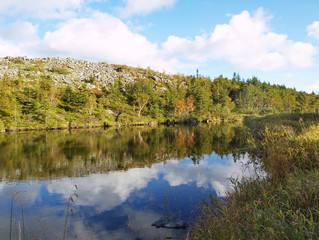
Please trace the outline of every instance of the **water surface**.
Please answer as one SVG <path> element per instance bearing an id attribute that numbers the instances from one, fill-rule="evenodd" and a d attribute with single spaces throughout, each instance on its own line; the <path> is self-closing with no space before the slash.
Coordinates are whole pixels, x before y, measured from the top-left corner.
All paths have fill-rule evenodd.
<path id="1" fill-rule="evenodd" d="M 230 187 L 229 177 L 238 178 L 252 173 L 253 169 L 248 163 L 249 159 L 245 151 L 246 129 L 239 125 L 200 125 L 196 126 L 146 127 L 139 128 L 103 129 L 67 131 L 37 132 L 0 134 L 0 239 L 9 239 L 11 201 L 14 192 L 23 201 L 24 228 L 27 239 L 61 239 L 63 235 L 67 202 L 72 193 L 76 193 L 79 197 L 73 196 L 74 202 L 70 206 L 74 212 L 68 219 L 66 235 L 68 239 L 146 239 L 185 238 L 188 230 L 157 229 L 150 224 L 164 216 L 174 216 L 191 224 L 198 212 L 199 203 L 209 199 L 209 193 L 222 198 Z M 22 214 L 20 200 L 16 198 L 13 202 L 12 221 L 13 225 L 12 232 L 14 239 L 18 238 L 20 228 L 23 233 Z"/>

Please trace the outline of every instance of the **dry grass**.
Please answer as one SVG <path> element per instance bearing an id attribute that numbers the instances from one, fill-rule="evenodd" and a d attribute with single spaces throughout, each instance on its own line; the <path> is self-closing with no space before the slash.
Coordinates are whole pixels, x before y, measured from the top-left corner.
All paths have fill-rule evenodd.
<path id="1" fill-rule="evenodd" d="M 299 134 L 291 127 L 279 126 L 272 129 L 266 128 L 262 133 L 262 139 L 259 146 L 262 152 L 262 160 L 265 166 L 266 171 L 270 174 L 271 178 L 283 178 L 288 173 L 299 170 L 304 170 L 319 169 L 319 126 L 314 126 L 302 129 Z"/>
<path id="2" fill-rule="evenodd" d="M 293 114 L 287 115 L 268 116 L 264 118 L 257 119 L 248 124 L 254 136 L 250 141 L 252 155 L 257 156 L 263 165 L 268 174 L 267 178 L 247 179 L 240 181 L 233 181 L 234 191 L 229 193 L 225 201 L 211 197 L 211 201 L 202 205 L 202 213 L 192 230 L 191 239 L 319 239 L 319 129 L 319 115 L 311 114 Z"/>
<path id="3" fill-rule="evenodd" d="M 230 193 L 225 202 L 212 197 L 210 203 L 203 204 L 202 209 L 202 215 L 198 218 L 197 223 L 192 230 L 191 239 L 319 239 L 319 212 L 318 208 L 319 202 L 319 171 L 306 171 L 308 172 L 293 173 L 289 174 L 282 183 L 279 181 L 275 182 L 271 182 L 266 179 L 245 180 L 234 183 L 235 188 L 234 192 Z"/>

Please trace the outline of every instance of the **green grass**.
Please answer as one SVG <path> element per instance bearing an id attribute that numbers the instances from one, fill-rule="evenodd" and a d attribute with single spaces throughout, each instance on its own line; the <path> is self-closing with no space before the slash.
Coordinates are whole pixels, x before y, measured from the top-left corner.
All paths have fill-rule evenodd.
<path id="1" fill-rule="evenodd" d="M 294 171 L 303 170 L 319 169 L 319 114 L 282 114 L 278 115 L 268 116 L 264 118 L 259 118 L 254 121 L 247 123 L 247 125 L 251 130 L 252 137 L 251 140 L 252 145 L 251 152 L 261 160 L 267 172 L 271 178 L 282 178 L 287 174 Z"/>
<path id="2" fill-rule="evenodd" d="M 314 114 L 282 114 L 278 115 L 272 115 L 261 118 L 250 117 L 245 123 L 251 131 L 251 137 L 249 141 L 251 156 L 254 156 L 256 161 L 260 162 L 267 173 L 267 177 L 246 179 L 239 181 L 233 181 L 234 190 L 228 193 L 225 201 L 211 197 L 211 201 L 202 205 L 202 212 L 192 229 L 191 239 L 319 239 L 319 233 L 319 115 Z"/>
<path id="3" fill-rule="evenodd" d="M 197 219 L 197 223 L 192 230 L 192 239 L 319 239 L 319 211 L 318 207 L 319 203 L 319 173 L 316 169 L 315 171 L 309 171 L 292 173 L 288 174 L 283 181 L 272 182 L 267 179 L 250 179 L 234 182 L 234 191 L 228 195 L 225 202 L 212 197 L 210 203 L 202 204 L 202 215 Z"/>

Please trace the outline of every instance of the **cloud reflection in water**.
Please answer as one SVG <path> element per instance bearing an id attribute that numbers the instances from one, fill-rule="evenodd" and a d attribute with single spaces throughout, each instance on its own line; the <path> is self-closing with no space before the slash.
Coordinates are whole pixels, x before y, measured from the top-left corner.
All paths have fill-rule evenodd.
<path id="1" fill-rule="evenodd" d="M 62 194 L 64 198 L 68 198 L 74 184 L 78 184 L 79 188 L 78 193 L 80 196 L 78 203 L 83 206 L 94 206 L 96 210 L 101 211 L 110 210 L 126 201 L 132 192 L 140 190 L 146 187 L 150 181 L 159 179 L 161 175 L 169 184 L 173 188 L 185 184 L 195 183 L 197 187 L 207 187 L 212 186 L 215 190 L 218 196 L 224 197 L 227 190 L 230 190 L 229 178 L 234 177 L 240 178 L 244 175 L 246 176 L 250 174 L 250 171 L 243 171 L 243 164 L 247 163 L 248 159 L 244 157 L 240 162 L 234 162 L 230 155 L 222 160 L 215 154 L 211 154 L 204 157 L 199 164 L 194 165 L 192 161 L 188 159 L 180 160 L 171 160 L 166 163 L 155 164 L 151 167 L 139 168 L 135 168 L 123 171 L 110 172 L 106 174 L 95 174 L 90 176 L 79 178 L 66 178 L 52 182 L 47 188 L 50 193 L 58 194 Z"/>

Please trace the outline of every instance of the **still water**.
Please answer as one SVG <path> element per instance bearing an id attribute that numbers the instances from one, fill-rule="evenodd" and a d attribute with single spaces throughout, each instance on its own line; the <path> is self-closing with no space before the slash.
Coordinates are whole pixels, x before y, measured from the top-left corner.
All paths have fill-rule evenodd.
<path id="1" fill-rule="evenodd" d="M 246 129 L 239 125 L 206 125 L 192 126 L 163 126 L 136 128 L 78 130 L 74 131 L 31 132 L 23 133 L 0 134 L 0 239 L 9 239 L 10 231 L 10 216 L 12 216 L 12 239 L 19 239 L 19 234 L 29 239 L 62 239 L 63 235 L 68 198 L 75 192 L 78 196 L 73 195 L 70 207 L 73 212 L 67 219 L 66 239 L 163 239 L 167 238 L 184 239 L 187 235 L 188 230 L 156 228 L 150 224 L 163 217 L 172 216 L 191 224 L 198 213 L 200 201 L 209 200 L 209 194 L 223 198 L 227 190 L 231 189 L 229 178 L 239 178 L 252 174 L 253 168 L 249 163 L 249 157 L 245 151 L 246 137 Z"/>

